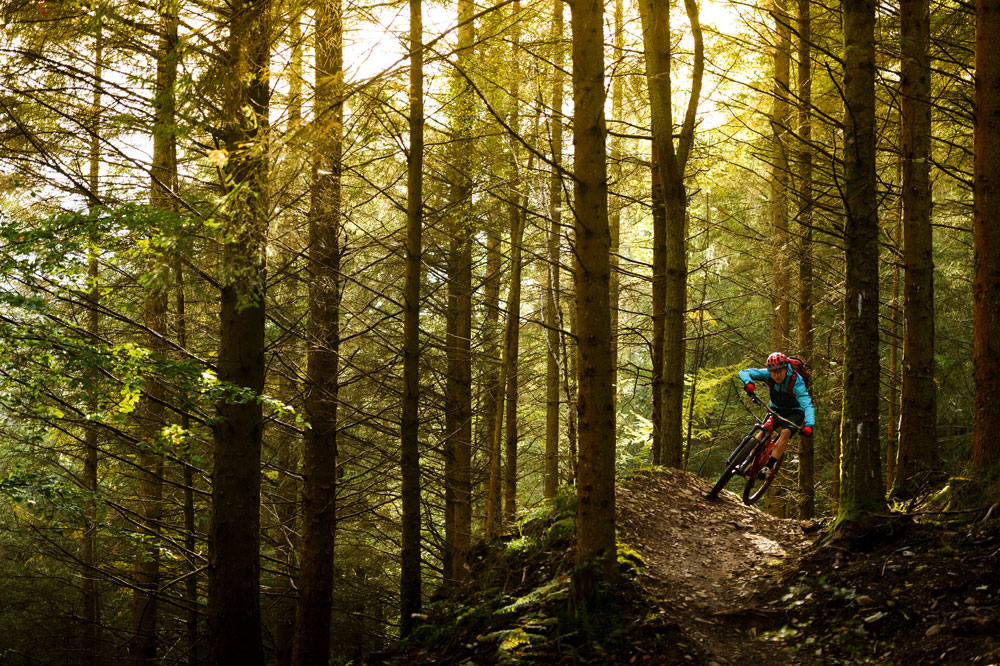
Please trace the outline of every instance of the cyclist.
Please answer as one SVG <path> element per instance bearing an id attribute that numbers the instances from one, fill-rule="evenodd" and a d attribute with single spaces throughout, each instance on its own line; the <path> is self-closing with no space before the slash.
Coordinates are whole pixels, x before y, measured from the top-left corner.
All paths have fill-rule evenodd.
<path id="1" fill-rule="evenodd" d="M 794 369 L 790 367 L 790 358 L 780 352 L 773 352 L 766 358 L 766 368 L 749 368 L 739 371 L 738 376 L 745 386 L 745 391 L 749 394 L 753 394 L 755 389 L 755 381 L 767 381 L 770 391 L 770 407 L 777 414 L 799 426 L 801 435 L 811 437 L 815 423 L 815 411 L 805 382 Z M 766 477 L 785 453 L 792 431 L 789 427 L 782 427 L 766 466 L 762 471 L 762 475 Z M 757 439 L 762 440 L 773 431 L 775 418 L 769 414 L 764 424 L 766 429 L 757 434 Z"/>

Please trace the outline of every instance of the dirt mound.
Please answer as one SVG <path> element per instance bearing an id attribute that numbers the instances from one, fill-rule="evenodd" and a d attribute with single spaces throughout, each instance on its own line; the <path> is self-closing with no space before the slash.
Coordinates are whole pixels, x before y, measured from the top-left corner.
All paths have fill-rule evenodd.
<path id="1" fill-rule="evenodd" d="M 686 638 L 705 651 L 690 663 L 810 665 L 814 664 L 951 665 L 1000 665 L 1000 526 L 997 521 L 950 524 L 941 521 L 961 516 L 937 513 L 917 516 L 895 514 L 872 518 L 865 526 L 848 526 L 829 538 L 821 523 L 778 519 L 743 504 L 728 491 L 715 501 L 705 498 L 712 484 L 692 474 L 675 470 L 655 470 L 635 476 L 619 489 L 619 530 L 622 540 L 642 553 L 647 562 L 643 583 L 656 599 L 658 612 L 683 629 Z"/>
<path id="2" fill-rule="evenodd" d="M 659 469 L 634 475 L 619 487 L 617 499 L 619 538 L 642 554 L 647 566 L 642 581 L 658 601 L 658 611 L 682 628 L 711 655 L 706 663 L 741 664 L 768 657 L 770 664 L 786 662 L 777 656 L 773 642 L 751 640 L 776 610 L 759 607 L 753 597 L 772 588 L 776 579 L 815 540 L 817 524 L 776 518 L 742 503 L 735 495 L 725 490 L 715 501 L 706 497 L 713 484 L 692 473 L 671 469 Z"/>
<path id="3" fill-rule="evenodd" d="M 779 519 L 747 506 L 727 490 L 716 500 L 706 498 L 712 484 L 694 474 L 670 469 L 636 472 L 620 483 L 617 494 L 619 560 L 630 572 L 612 592 L 606 614 L 592 619 L 602 626 L 583 626 L 569 604 L 573 566 L 575 511 L 572 494 L 561 495 L 555 504 L 520 523 L 519 533 L 479 548 L 473 574 L 463 586 L 429 605 L 427 618 L 412 638 L 391 654 L 370 657 L 368 664 L 483 666 L 500 663 L 609 666 L 760 666 L 804 666 L 817 664 L 902 666 L 932 664 L 1000 666 L 1000 520 L 952 525 L 939 523 L 946 513 L 916 517 L 896 514 L 873 518 L 864 526 L 841 529 L 831 538 L 824 523 Z"/>

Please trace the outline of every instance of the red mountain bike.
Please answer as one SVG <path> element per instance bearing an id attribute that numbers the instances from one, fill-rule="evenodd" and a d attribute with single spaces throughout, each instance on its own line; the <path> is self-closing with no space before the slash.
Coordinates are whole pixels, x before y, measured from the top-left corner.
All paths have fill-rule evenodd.
<path id="1" fill-rule="evenodd" d="M 778 473 L 782 461 L 778 460 L 764 478 L 760 478 L 759 472 L 765 467 L 780 432 L 774 432 L 773 437 L 765 437 L 761 440 L 757 440 L 757 433 L 768 430 L 764 424 L 769 415 L 796 433 L 800 430 L 797 425 L 776 413 L 755 395 L 750 393 L 751 401 L 767 410 L 765 417 L 758 420 L 728 458 L 724 472 L 709 494 L 709 498 L 716 498 L 734 475 L 746 477 L 746 483 L 742 496 L 743 502 L 748 505 L 752 505 L 763 496 Z"/>

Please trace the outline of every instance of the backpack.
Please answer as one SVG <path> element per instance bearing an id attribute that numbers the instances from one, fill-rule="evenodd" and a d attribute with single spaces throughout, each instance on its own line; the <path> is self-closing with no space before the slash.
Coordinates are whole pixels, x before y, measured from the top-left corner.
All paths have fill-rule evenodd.
<path id="1" fill-rule="evenodd" d="M 811 373 L 804 361 L 796 357 L 788 356 L 790 370 L 793 372 L 792 377 L 788 387 L 790 391 L 795 381 L 797 376 L 801 376 L 807 390 L 809 389 L 811 377 Z M 773 380 L 769 379 L 768 382 L 771 389 L 774 385 Z"/>

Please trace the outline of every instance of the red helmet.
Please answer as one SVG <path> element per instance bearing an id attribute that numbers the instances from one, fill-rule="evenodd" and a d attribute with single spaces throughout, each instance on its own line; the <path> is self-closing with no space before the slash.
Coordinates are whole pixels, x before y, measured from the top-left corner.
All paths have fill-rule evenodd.
<path id="1" fill-rule="evenodd" d="M 780 352 L 773 352 L 767 357 L 766 366 L 769 369 L 779 369 L 786 366 L 788 364 L 789 360 L 787 356 Z"/>

